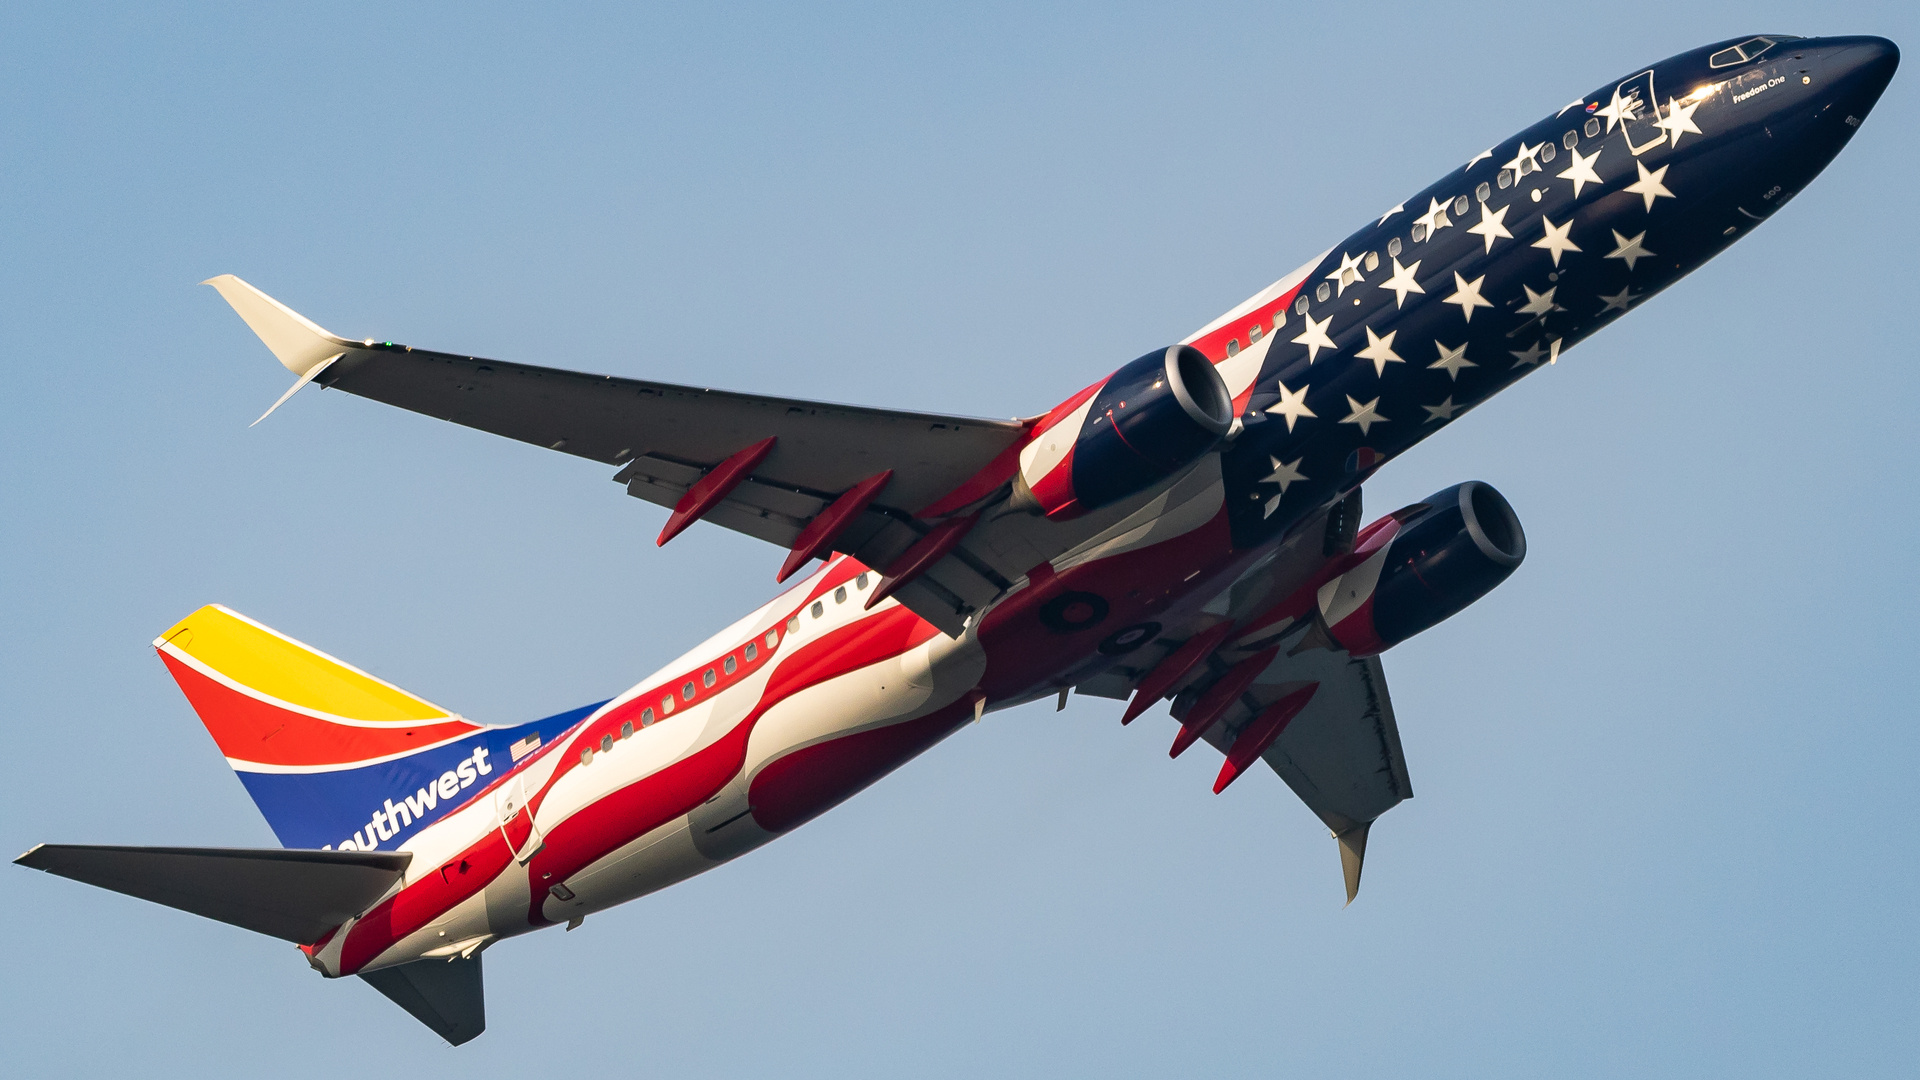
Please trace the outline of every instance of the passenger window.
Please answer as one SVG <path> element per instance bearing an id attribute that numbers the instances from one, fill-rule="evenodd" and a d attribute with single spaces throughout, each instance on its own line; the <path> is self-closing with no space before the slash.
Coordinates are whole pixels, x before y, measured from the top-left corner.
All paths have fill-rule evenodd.
<path id="1" fill-rule="evenodd" d="M 674 698 L 670 693 L 661 699 L 661 707 L 663 716 L 670 715 L 675 709 L 676 703 Z"/>
<path id="2" fill-rule="evenodd" d="M 1423 242 L 1428 237 L 1428 227 L 1424 224 L 1415 224 L 1412 228 L 1410 234 L 1411 240 L 1415 243 Z"/>
<path id="3" fill-rule="evenodd" d="M 1370 273 L 1378 269 L 1379 263 L 1379 256 L 1377 252 L 1370 251 L 1366 256 L 1364 262 L 1365 270 Z"/>
<path id="4" fill-rule="evenodd" d="M 631 738 L 634 732 L 634 726 L 631 720 L 623 723 L 620 732 L 620 737 L 623 739 Z"/>
<path id="5" fill-rule="evenodd" d="M 1569 150 L 1574 149 L 1578 144 L 1579 136 L 1578 132 L 1570 130 L 1563 135 L 1562 145 Z"/>
<path id="6" fill-rule="evenodd" d="M 1485 202 L 1490 198 L 1492 188 L 1487 182 L 1481 182 L 1477 187 L 1475 193 L 1476 201 Z M 1504 189 L 1512 184 L 1507 170 L 1502 169 L 1499 175 L 1500 187 Z"/>
<path id="7" fill-rule="evenodd" d="M 1304 293 L 1297 298 L 1294 309 L 1297 314 L 1303 314 L 1308 310 L 1310 302 L 1308 298 Z"/>
<path id="8" fill-rule="evenodd" d="M 600 744 L 600 748 L 602 752 L 610 751 L 613 744 L 613 736 L 609 733 L 602 736 Z"/>
<path id="9" fill-rule="evenodd" d="M 1257 343 L 1262 338 L 1262 329 L 1260 325 L 1256 323 L 1251 326 L 1249 332 L 1249 344 Z"/>
<path id="10" fill-rule="evenodd" d="M 581 766 L 589 766 L 593 758 L 593 751 L 591 747 L 583 747 L 580 756 Z"/>
<path id="11" fill-rule="evenodd" d="M 1601 130 L 1601 121 L 1596 117 L 1588 119 L 1583 129 L 1585 136 L 1591 138 L 1597 136 Z"/>
<path id="12" fill-rule="evenodd" d="M 717 681 L 717 677 L 715 669 L 709 668 L 704 672 L 701 680 L 704 687 L 710 688 L 714 686 Z"/>
<path id="13" fill-rule="evenodd" d="M 1237 339 L 1229 339 L 1227 346 L 1226 353 L 1228 357 L 1236 356 L 1240 350 L 1239 343 Z"/>
<path id="14" fill-rule="evenodd" d="M 1458 197 L 1454 200 L 1452 212 L 1455 217 L 1459 217 L 1463 216 L 1467 213 L 1470 204 L 1468 198 L 1464 195 Z"/>
<path id="15" fill-rule="evenodd" d="M 812 605 L 810 611 L 811 616 L 816 619 L 822 617 L 824 610 L 824 603 L 816 600 Z"/>
<path id="16" fill-rule="evenodd" d="M 1331 287 L 1330 283 L 1322 282 L 1315 291 L 1315 299 L 1320 302 L 1324 303 L 1331 297 Z"/>
<path id="17" fill-rule="evenodd" d="M 1515 178 L 1512 172 L 1506 169 L 1502 169 L 1497 178 L 1500 189 L 1504 190 L 1510 187 L 1514 182 Z"/>
<path id="18" fill-rule="evenodd" d="M 649 726 L 655 722 L 655 714 L 653 708 L 645 708 L 641 716 L 641 727 L 645 727 Z"/>
<path id="19" fill-rule="evenodd" d="M 839 586 L 834 593 L 834 599 L 836 604 L 843 603 L 846 599 L 848 594 L 845 586 Z"/>
<path id="20" fill-rule="evenodd" d="M 1394 237 L 1388 242 L 1387 249 L 1389 256 L 1397 258 L 1402 253 L 1403 247 L 1402 242 L 1399 237 Z"/>
<path id="21" fill-rule="evenodd" d="M 863 571 L 856 579 L 855 584 L 857 589 L 864 590 L 868 587 L 869 579 L 869 575 Z"/>
<path id="22" fill-rule="evenodd" d="M 681 693 L 683 700 L 691 701 L 694 697 L 696 693 L 696 688 L 694 682 L 690 680 L 683 685 Z"/>
<path id="23" fill-rule="evenodd" d="M 737 663 L 734 657 L 730 655 L 725 660 L 723 666 L 723 670 L 725 674 L 730 675 L 734 674 L 737 668 Z"/>
<path id="24" fill-rule="evenodd" d="M 1557 152 L 1556 147 L 1550 142 L 1544 142 L 1539 152 L 1540 160 L 1544 163 L 1550 163 L 1555 159 Z"/>
<path id="25" fill-rule="evenodd" d="M 758 645 L 754 642 L 749 642 L 746 646 L 744 652 L 744 656 L 747 661 L 751 662 L 758 658 Z"/>

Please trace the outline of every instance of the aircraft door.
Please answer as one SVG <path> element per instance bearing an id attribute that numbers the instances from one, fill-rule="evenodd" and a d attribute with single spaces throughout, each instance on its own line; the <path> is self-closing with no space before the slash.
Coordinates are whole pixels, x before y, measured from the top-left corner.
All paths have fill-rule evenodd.
<path id="1" fill-rule="evenodd" d="M 1653 70 L 1647 70 L 1619 84 L 1615 91 L 1617 98 L 1623 105 L 1622 125 L 1625 139 L 1632 154 L 1637 156 L 1666 142 L 1668 133 L 1658 125 L 1661 115 L 1653 81 Z"/>
<path id="2" fill-rule="evenodd" d="M 519 864 L 524 865 L 544 846 L 544 838 L 535 822 L 525 785 L 525 775 L 514 777 L 495 792 L 497 826 L 510 851 Z"/>

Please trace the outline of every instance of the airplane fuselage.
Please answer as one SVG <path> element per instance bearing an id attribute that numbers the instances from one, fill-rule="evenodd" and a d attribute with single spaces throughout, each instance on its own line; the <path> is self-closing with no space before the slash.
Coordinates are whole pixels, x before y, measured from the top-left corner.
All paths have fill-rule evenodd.
<path id="1" fill-rule="evenodd" d="M 1274 588 L 1244 589 L 1290 545 L 1322 543 L 1316 523 L 1387 461 L 1598 330 L 1739 239 L 1800 190 L 1841 149 L 1884 85 L 1892 56 L 1877 38 L 1778 39 L 1753 58 L 1730 42 L 1681 55 L 1589 94 L 1481 154 L 1187 339 L 1218 367 L 1241 420 L 1226 447 L 1139 496 L 1093 516 L 1085 537 L 1063 555 L 1023 562 L 1017 532 L 998 534 L 985 561 L 1031 567 L 953 638 L 893 600 L 864 606 L 879 576 L 850 557 L 836 557 L 801 583 L 548 741 L 458 809 L 403 841 L 414 856 L 402 889 L 307 951 L 324 974 L 354 974 L 430 956 L 469 953 L 505 937 L 580 918 L 689 877 L 748 851 L 822 813 L 982 714 L 1081 686 L 1168 627 L 1208 610 L 1271 628 L 1299 615 L 1245 609 Z M 341 847 L 379 847 L 366 835 Z"/>

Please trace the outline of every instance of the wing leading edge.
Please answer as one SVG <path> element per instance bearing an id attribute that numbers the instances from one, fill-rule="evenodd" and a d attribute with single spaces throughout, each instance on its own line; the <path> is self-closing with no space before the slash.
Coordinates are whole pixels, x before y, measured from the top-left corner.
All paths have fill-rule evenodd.
<path id="1" fill-rule="evenodd" d="M 699 518 L 792 549 L 809 523 L 855 487 L 890 471 L 882 489 L 821 550 L 844 551 L 879 569 L 898 558 L 941 519 L 974 507 L 1010 478 L 1027 424 L 870 408 L 731 392 L 500 361 L 333 335 L 231 274 L 209 280 L 288 369 L 307 381 L 472 428 L 617 467 L 614 477 L 634 496 L 672 509 L 686 506 L 697 483 L 737 456 L 772 440 L 747 471 L 707 505 Z M 896 594 L 904 603 L 949 633 L 957 634 L 973 606 L 968 598 L 1005 587 L 962 559 L 949 559 Z"/>

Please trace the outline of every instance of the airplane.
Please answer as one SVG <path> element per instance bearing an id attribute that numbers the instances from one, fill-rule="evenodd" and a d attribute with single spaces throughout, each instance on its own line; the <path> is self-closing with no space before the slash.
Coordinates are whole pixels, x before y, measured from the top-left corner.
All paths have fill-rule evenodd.
<path id="1" fill-rule="evenodd" d="M 357 975 L 456 1046 L 485 1029 L 481 955 L 499 940 L 581 919 L 716 867 L 815 818 L 987 712 L 1074 693 L 1124 702 L 1123 725 L 1170 699 L 1174 758 L 1204 741 L 1222 756 L 1216 795 L 1263 760 L 1332 832 L 1351 904 L 1374 820 L 1412 794 L 1380 655 L 1465 608 L 1514 573 L 1528 550 L 1516 511 L 1490 484 L 1467 480 L 1362 526 L 1361 486 L 1386 463 L 1631 310 L 1762 224 L 1821 172 L 1853 136 L 1898 67 L 1897 46 L 1878 37 L 1752 35 L 1685 52 L 1606 84 L 1483 152 L 1177 343 L 1146 352 L 1037 417 L 999 421 L 825 404 L 560 370 L 336 336 L 231 274 L 210 283 L 297 380 L 268 414 L 309 382 L 568 454 L 605 467 L 628 494 L 668 509 L 659 545 L 704 521 L 786 549 L 774 579 L 799 582 L 618 696 L 510 727 L 476 723 L 217 604 L 190 613 L 153 645 L 280 841 L 278 850 L 39 845 L 16 862 L 291 941 L 325 978 Z"/>

